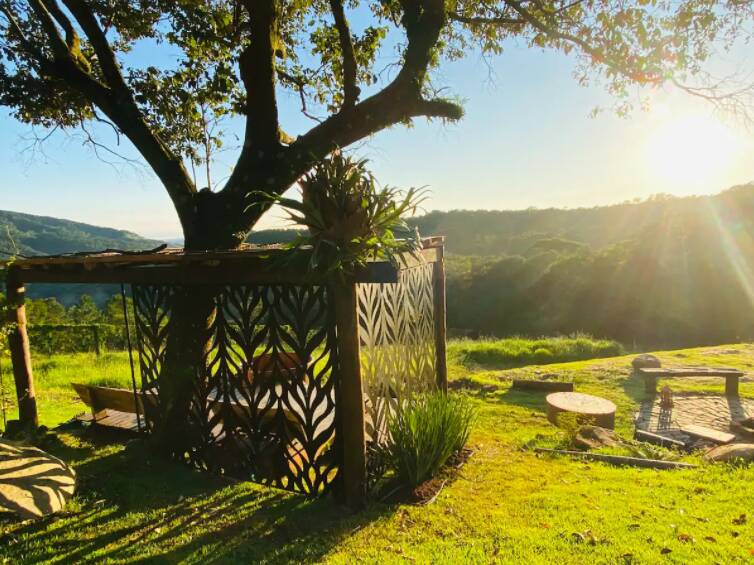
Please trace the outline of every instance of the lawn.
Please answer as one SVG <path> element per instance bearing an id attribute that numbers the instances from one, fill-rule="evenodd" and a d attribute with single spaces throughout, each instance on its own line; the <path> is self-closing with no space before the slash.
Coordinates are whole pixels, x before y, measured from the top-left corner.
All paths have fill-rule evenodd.
<path id="1" fill-rule="evenodd" d="M 545 421 L 543 395 L 510 391 L 510 379 L 523 376 L 575 380 L 577 390 L 603 395 L 618 404 L 617 432 L 630 438 L 632 413 L 643 396 L 643 385 L 629 374 L 630 356 L 506 370 L 508 362 L 493 355 L 473 359 L 468 356 L 469 342 L 452 342 L 449 347 L 451 388 L 474 399 L 479 415 L 470 442 L 475 454 L 429 506 L 374 502 L 364 512 L 348 516 L 328 498 L 313 500 L 248 483 L 235 484 L 149 457 L 137 441 L 125 447 L 102 437 L 59 432 L 60 444 L 50 449 L 77 467 L 80 490 L 64 514 L 37 523 L 0 523 L 0 557 L 11 563 L 64 562 L 120 562 L 142 560 L 171 563 L 324 561 L 334 563 L 375 562 L 657 563 L 727 563 L 754 560 L 754 509 L 751 504 L 754 468 L 701 464 L 697 469 L 680 471 L 639 470 L 540 456 L 527 449 L 531 444 L 552 445 L 563 441 L 563 434 Z M 98 359 L 84 354 L 35 359 L 37 390 L 43 423 L 51 425 L 83 409 L 65 383 L 104 379 L 126 385 L 131 381 L 125 354 L 109 354 Z M 753 371 L 754 349 L 752 343 L 657 353 L 666 365 L 725 365 Z M 723 390 L 722 381 L 672 381 L 673 390 Z M 754 398 L 754 382 L 742 382 L 742 394 Z"/>

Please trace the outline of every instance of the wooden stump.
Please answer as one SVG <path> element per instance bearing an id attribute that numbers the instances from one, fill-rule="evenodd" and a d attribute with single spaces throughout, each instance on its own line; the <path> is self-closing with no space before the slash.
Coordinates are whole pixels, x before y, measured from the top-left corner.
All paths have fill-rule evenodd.
<path id="1" fill-rule="evenodd" d="M 558 392 L 546 396 L 548 421 L 558 426 L 558 415 L 565 412 L 575 414 L 579 423 L 588 424 L 593 424 L 613 430 L 616 408 L 615 404 L 608 400 L 587 394 L 572 392 Z"/>

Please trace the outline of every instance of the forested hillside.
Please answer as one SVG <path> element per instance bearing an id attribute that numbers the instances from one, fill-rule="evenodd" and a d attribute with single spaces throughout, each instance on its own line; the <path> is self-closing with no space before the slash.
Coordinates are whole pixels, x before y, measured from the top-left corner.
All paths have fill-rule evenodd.
<path id="1" fill-rule="evenodd" d="M 685 345 L 728 342 L 754 338 L 754 184 L 731 189 L 713 197 L 657 198 L 644 202 L 584 210 L 555 210 L 516 212 L 435 212 L 418 220 L 424 234 L 442 233 L 448 236 L 449 261 L 448 274 L 448 325 L 494 335 L 525 334 L 534 335 L 582 331 L 644 346 Z"/>
<path id="2" fill-rule="evenodd" d="M 149 249 L 162 243 L 145 238 L 131 232 L 81 223 L 62 219 L 0 210 L 0 261 L 10 254 L 26 256 L 37 255 L 51 255 L 74 252 L 103 250 L 108 248 L 128 250 Z M 116 287 L 109 285 L 34 284 L 29 286 L 29 295 L 34 298 L 54 297 L 65 305 L 75 304 L 83 294 L 91 295 L 100 306 L 117 291 Z"/>
<path id="3" fill-rule="evenodd" d="M 0 211 L 0 248 L 5 252 L 27 255 L 46 255 L 80 251 L 90 251 L 108 248 L 127 249 L 145 249 L 155 247 L 159 242 L 141 237 L 131 232 L 96 226 L 55 218 L 5 211 Z"/>
<path id="4" fill-rule="evenodd" d="M 528 253 L 533 246 L 562 251 L 576 243 L 586 244 L 596 249 L 644 236 L 667 221 L 679 222 L 688 228 L 697 223 L 707 223 L 714 218 L 710 214 L 710 208 L 718 208 L 744 220 L 754 207 L 754 183 L 731 188 L 715 196 L 689 197 L 674 197 L 667 195 L 657 195 L 646 200 L 599 207 L 570 209 L 532 209 L 513 211 L 479 210 L 433 211 L 412 220 L 423 235 L 443 234 L 447 236 L 447 250 L 455 254 L 466 255 L 506 255 Z"/>
<path id="5" fill-rule="evenodd" d="M 435 211 L 411 220 L 423 235 L 446 235 L 448 256 L 448 326 L 471 335 L 548 335 L 581 331 L 641 346 L 686 346 L 754 339 L 754 184 L 735 187 L 714 196 L 680 198 L 662 195 L 646 200 L 594 208 L 509 211 Z M 250 239 L 262 243 L 290 240 L 294 231 L 270 230 L 254 233 Z"/>

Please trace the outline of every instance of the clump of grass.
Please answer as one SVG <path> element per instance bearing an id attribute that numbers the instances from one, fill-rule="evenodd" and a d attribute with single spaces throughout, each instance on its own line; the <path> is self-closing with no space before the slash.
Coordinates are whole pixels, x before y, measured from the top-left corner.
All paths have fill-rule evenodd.
<path id="1" fill-rule="evenodd" d="M 574 334 L 569 336 L 532 338 L 516 337 L 500 339 L 464 340 L 451 342 L 449 347 L 451 354 L 467 367 L 481 366 L 496 369 L 519 367 L 531 364 L 549 364 L 617 356 L 625 354 L 622 344 L 612 340 L 595 338 L 586 334 Z"/>
<path id="2" fill-rule="evenodd" d="M 474 417 L 474 410 L 469 401 L 464 397 L 438 392 L 417 397 L 402 408 L 390 422 L 390 442 L 388 447 L 391 461 L 395 469 L 396 479 L 401 485 L 413 489 L 434 476 L 452 455 L 460 451 L 467 442 Z"/>

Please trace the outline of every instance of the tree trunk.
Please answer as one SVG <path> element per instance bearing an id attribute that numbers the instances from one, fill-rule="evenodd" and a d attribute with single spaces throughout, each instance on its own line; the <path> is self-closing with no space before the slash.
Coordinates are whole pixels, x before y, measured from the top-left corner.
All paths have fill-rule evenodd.
<path id="1" fill-rule="evenodd" d="M 175 286 L 171 295 L 169 325 L 164 359 L 158 378 L 160 409 L 153 419 L 152 440 L 157 450 L 172 457 L 182 458 L 194 448 L 204 445 L 208 433 L 206 418 L 207 370 L 208 356 L 212 348 L 211 330 L 216 314 L 216 298 L 221 289 L 217 287 L 187 284 Z M 222 249 L 235 249 L 243 243 L 248 232 L 248 226 L 253 225 L 263 211 L 258 209 L 252 216 L 246 211 L 247 205 L 244 197 L 234 194 L 204 191 L 196 194 L 196 204 L 193 223 L 184 222 L 185 249 L 194 252 Z"/>
<path id="2" fill-rule="evenodd" d="M 170 316 L 164 360 L 158 378 L 160 408 L 153 424 L 153 441 L 158 450 L 171 456 L 181 457 L 195 446 L 200 445 L 206 423 L 191 415 L 199 417 L 204 413 L 203 406 L 193 406 L 195 398 L 200 399 L 207 377 L 207 357 L 212 345 L 210 331 L 215 315 L 215 297 L 218 290 L 211 286 L 176 286 L 171 297 Z"/>

